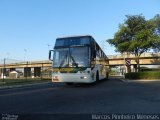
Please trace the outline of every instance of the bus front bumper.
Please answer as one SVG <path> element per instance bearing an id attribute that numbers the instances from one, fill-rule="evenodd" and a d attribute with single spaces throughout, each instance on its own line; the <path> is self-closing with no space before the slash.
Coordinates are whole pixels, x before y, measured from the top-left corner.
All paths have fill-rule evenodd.
<path id="1" fill-rule="evenodd" d="M 92 79 L 90 74 L 53 74 L 52 77 L 52 82 L 57 82 L 72 83 L 91 83 L 95 81 Z"/>

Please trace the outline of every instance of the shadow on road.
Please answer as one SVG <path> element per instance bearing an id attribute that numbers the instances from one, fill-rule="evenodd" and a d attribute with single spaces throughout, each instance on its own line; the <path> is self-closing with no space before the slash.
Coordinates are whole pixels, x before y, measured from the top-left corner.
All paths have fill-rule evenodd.
<path id="1" fill-rule="evenodd" d="M 104 83 L 105 82 L 107 82 L 111 79 L 104 79 L 97 82 L 91 83 L 77 83 L 70 85 L 65 85 L 64 87 L 70 88 L 77 87 L 83 87 L 81 88 L 86 87 L 91 87 L 98 86 Z"/>

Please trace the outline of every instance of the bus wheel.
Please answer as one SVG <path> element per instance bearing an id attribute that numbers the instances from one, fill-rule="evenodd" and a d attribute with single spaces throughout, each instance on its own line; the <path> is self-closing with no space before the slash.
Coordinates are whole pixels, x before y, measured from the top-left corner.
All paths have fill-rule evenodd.
<path id="1" fill-rule="evenodd" d="M 99 80 L 99 72 L 97 70 L 96 77 L 96 82 L 100 81 Z"/>
<path id="2" fill-rule="evenodd" d="M 69 86 L 73 85 L 73 83 L 64 83 Z"/>
<path id="3" fill-rule="evenodd" d="M 106 72 L 106 78 L 108 81 L 109 74 L 110 73 Z"/>

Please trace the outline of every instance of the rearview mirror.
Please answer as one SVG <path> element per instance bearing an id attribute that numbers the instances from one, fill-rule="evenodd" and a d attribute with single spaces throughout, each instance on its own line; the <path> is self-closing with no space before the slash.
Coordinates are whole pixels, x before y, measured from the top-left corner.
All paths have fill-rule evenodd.
<path id="1" fill-rule="evenodd" d="M 53 56 L 52 58 L 54 51 L 55 50 L 50 50 L 49 53 L 49 60 L 53 61 Z"/>

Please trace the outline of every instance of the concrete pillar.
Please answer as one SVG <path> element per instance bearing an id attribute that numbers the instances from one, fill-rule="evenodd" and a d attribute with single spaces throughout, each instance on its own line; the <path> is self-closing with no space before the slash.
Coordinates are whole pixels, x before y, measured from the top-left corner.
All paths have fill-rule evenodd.
<path id="1" fill-rule="evenodd" d="M 0 70 L 0 76 L 3 72 L 3 69 L 1 67 Z"/>
<path id="2" fill-rule="evenodd" d="M 136 73 L 137 71 L 137 64 L 132 65 L 134 66 L 134 69 Z"/>
<path id="3" fill-rule="evenodd" d="M 131 71 L 131 66 L 126 66 L 126 73 L 130 73 Z"/>
<path id="4" fill-rule="evenodd" d="M 0 78 L 5 78 L 6 76 L 6 72 L 7 74 L 6 68 L 1 68 L 1 71 Z"/>
<path id="5" fill-rule="evenodd" d="M 34 67 L 34 77 L 40 77 L 41 75 L 41 67 Z"/>
<path id="6" fill-rule="evenodd" d="M 16 71 L 16 68 L 10 68 L 9 72 L 10 70 L 10 72 L 15 71 Z"/>
<path id="7" fill-rule="evenodd" d="M 123 76 L 125 72 L 125 66 L 123 65 L 124 66 L 120 66 L 120 75 L 122 75 Z"/>
<path id="8" fill-rule="evenodd" d="M 3 68 L 0 68 L 0 78 L 3 78 Z"/>
<path id="9" fill-rule="evenodd" d="M 136 72 L 134 70 L 134 66 L 132 64 L 131 66 L 131 72 Z"/>
<path id="10" fill-rule="evenodd" d="M 3 68 L 4 77 L 5 75 L 6 77 L 6 72 L 7 74 L 6 68 Z"/>
<path id="11" fill-rule="evenodd" d="M 25 69 L 24 67 L 24 77 L 31 77 L 31 68 L 30 67 L 26 67 Z"/>

